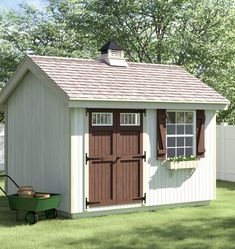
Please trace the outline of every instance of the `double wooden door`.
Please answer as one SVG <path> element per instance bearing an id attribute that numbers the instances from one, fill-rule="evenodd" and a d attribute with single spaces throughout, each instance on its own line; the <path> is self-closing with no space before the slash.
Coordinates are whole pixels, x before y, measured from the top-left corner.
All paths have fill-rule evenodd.
<path id="1" fill-rule="evenodd" d="M 93 110 L 89 110 L 89 154 L 86 159 L 89 167 L 89 197 L 87 201 L 87 205 L 112 205 L 130 203 L 143 201 L 143 161 L 145 157 L 143 153 L 143 112 L 140 110 Z"/>

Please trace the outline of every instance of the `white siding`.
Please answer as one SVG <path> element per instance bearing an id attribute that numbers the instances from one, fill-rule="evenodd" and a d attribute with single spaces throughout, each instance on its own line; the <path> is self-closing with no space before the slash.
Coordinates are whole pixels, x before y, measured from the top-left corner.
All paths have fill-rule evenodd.
<path id="1" fill-rule="evenodd" d="M 217 127 L 217 179 L 232 181 L 235 181 L 235 155 L 234 151 L 235 145 L 235 126 L 231 126 L 221 125 Z"/>
<path id="2" fill-rule="evenodd" d="M 70 212 L 70 188 L 69 184 L 70 178 L 70 127 L 68 103 L 67 99 L 60 96 L 62 95 L 57 94 L 57 90 L 50 88 L 29 71 L 10 97 L 8 101 L 8 125 L 7 129 L 8 135 L 8 174 L 20 185 L 32 185 L 36 191 L 57 192 L 63 194 L 63 200 L 59 210 Z M 10 183 L 8 186 L 10 192 L 15 192 Z"/>
<path id="3" fill-rule="evenodd" d="M 76 213 L 84 211 L 84 182 L 85 172 L 84 170 L 86 166 L 84 161 L 85 129 L 85 109 L 71 109 L 70 113 L 71 121 L 71 213 Z"/>
<path id="4" fill-rule="evenodd" d="M 147 123 L 145 132 L 147 133 L 148 139 L 146 143 L 147 159 L 148 163 L 146 169 L 149 176 L 146 180 L 148 185 L 147 200 L 147 205 L 159 205 L 189 202 L 211 200 L 215 198 L 215 168 L 216 162 L 215 147 L 216 141 L 215 137 L 216 119 L 213 111 L 206 111 L 206 120 L 205 143 L 206 151 L 205 158 L 200 159 L 199 167 L 194 171 L 190 169 L 171 170 L 165 167 L 160 161 L 156 160 L 156 110 L 147 110 Z"/>
<path id="5" fill-rule="evenodd" d="M 216 120 L 214 111 L 206 111 L 206 124 L 205 139 L 206 153 L 205 158 L 200 159 L 199 167 L 193 172 L 189 169 L 183 169 L 175 171 L 167 169 L 164 165 L 161 165 L 161 161 L 156 160 L 156 110 L 149 110 L 146 111 L 146 115 L 144 118 L 144 150 L 146 150 L 147 159 L 144 165 L 144 190 L 147 194 L 146 206 L 155 206 L 159 205 L 206 201 L 211 200 L 215 198 L 215 167 L 216 163 L 215 154 L 216 139 L 215 136 Z M 74 164 L 81 168 L 74 171 L 77 178 L 78 182 L 83 181 L 79 185 L 79 190 L 77 195 L 80 199 L 79 202 L 84 203 L 85 197 L 88 197 L 88 170 L 80 171 L 82 166 L 82 160 L 78 164 L 79 158 L 79 154 L 82 158 L 81 142 L 85 141 L 85 147 L 84 155 L 88 150 L 88 137 L 86 133 L 88 132 L 88 126 L 87 117 L 85 117 L 85 138 L 78 134 L 82 133 L 84 123 L 81 121 L 85 114 L 83 109 L 81 109 L 73 112 L 75 113 L 71 116 L 77 131 L 76 137 L 72 137 L 72 143 L 79 153 L 75 158 Z M 123 205 L 88 208 L 87 212 L 132 208 L 144 206 L 144 204 L 129 204 Z M 86 210 L 83 205 L 83 209 L 79 208 L 77 203 L 76 210 L 80 213 Z M 88 167 L 83 161 L 83 168 L 88 169 Z M 78 187 L 78 183 L 73 186 Z M 85 177 L 81 176 L 85 173 Z M 81 112 L 83 113 L 81 117 Z"/>

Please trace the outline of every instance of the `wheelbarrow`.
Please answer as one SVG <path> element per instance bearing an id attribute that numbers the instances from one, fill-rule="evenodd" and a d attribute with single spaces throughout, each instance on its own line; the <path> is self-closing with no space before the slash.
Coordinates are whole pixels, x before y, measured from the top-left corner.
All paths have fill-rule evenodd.
<path id="1" fill-rule="evenodd" d="M 49 219 L 53 219 L 57 218 L 57 212 L 56 208 L 58 208 L 62 198 L 61 194 L 49 193 L 50 197 L 46 198 L 40 197 L 29 197 L 19 196 L 16 194 L 9 195 L 0 187 L 2 191 L 6 196 L 8 200 L 9 206 L 10 209 L 16 211 L 16 219 L 18 222 L 19 212 L 19 211 L 26 212 L 25 217 L 25 221 L 29 224 L 33 224 L 37 223 L 38 219 L 38 212 L 44 212 L 46 218 Z M 0 178 L 5 177 L 6 177 L 11 180 L 11 181 L 19 190 L 19 186 L 16 183 L 10 176 L 6 175 L 1 175 Z M 46 193 L 41 193 L 37 192 L 37 194 L 44 194 Z"/>

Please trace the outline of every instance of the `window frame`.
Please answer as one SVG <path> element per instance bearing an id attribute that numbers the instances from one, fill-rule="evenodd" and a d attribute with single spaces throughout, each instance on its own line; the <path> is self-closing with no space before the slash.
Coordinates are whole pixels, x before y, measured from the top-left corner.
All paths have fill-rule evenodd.
<path id="1" fill-rule="evenodd" d="M 166 158 L 168 158 L 168 148 L 173 148 L 177 149 L 178 147 L 176 143 L 175 146 L 176 147 L 168 147 L 168 137 L 172 137 L 176 138 L 181 137 L 185 138 L 187 137 L 191 137 L 193 138 L 193 142 L 192 146 L 193 150 L 193 156 L 196 156 L 196 150 L 197 152 L 196 145 L 196 110 L 184 110 L 186 109 L 181 110 L 177 109 L 179 110 L 172 109 L 174 110 L 168 109 L 166 109 Z M 192 135 L 187 134 L 186 135 L 184 130 L 184 134 L 180 135 L 176 134 L 167 134 L 167 124 L 168 126 L 167 119 L 167 113 L 170 112 L 175 112 L 177 117 L 177 113 L 181 112 L 185 113 L 186 112 L 192 112 L 193 114 L 193 121 L 192 123 L 193 127 L 193 131 Z M 184 155 L 185 153 L 185 149 L 187 148 L 184 144 L 183 149 L 184 147 Z M 185 124 L 186 125 L 190 123 L 185 123 L 185 120 L 183 124 L 185 128 Z M 181 124 L 176 122 L 177 123 L 173 123 L 176 125 L 176 128 L 178 124 Z M 180 145 L 179 147 L 181 147 Z"/>
<path id="2" fill-rule="evenodd" d="M 119 126 L 122 127 L 130 126 L 133 127 L 133 126 L 135 127 L 139 127 L 141 124 L 141 113 L 137 112 L 120 112 L 119 117 Z M 121 115 L 123 114 L 135 114 L 135 116 L 137 123 L 139 120 L 139 123 L 135 124 L 122 124 L 121 121 Z M 138 117 L 139 115 L 139 119 Z"/>
<path id="3" fill-rule="evenodd" d="M 104 112 L 100 111 L 102 112 L 95 111 L 93 112 L 92 110 L 91 115 L 91 126 L 96 127 L 106 127 L 104 126 L 108 127 L 112 127 L 113 125 L 113 112 L 109 112 L 105 111 Z M 93 121 L 93 114 L 111 114 L 111 122 L 109 125 L 108 123 L 104 124 L 94 124 Z"/>

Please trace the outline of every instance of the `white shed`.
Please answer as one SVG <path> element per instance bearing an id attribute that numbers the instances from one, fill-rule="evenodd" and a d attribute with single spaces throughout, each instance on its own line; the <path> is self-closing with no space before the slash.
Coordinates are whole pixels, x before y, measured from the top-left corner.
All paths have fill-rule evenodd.
<path id="1" fill-rule="evenodd" d="M 20 185 L 33 185 L 37 191 L 62 193 L 63 199 L 60 209 L 62 215 L 72 218 L 82 216 L 126 212 L 137 210 L 151 210 L 165 206 L 200 205 L 207 204 L 216 197 L 216 110 L 225 110 L 230 102 L 214 90 L 186 71 L 179 66 L 126 62 L 121 48 L 115 42 L 110 42 L 101 48 L 100 60 L 94 60 L 41 56 L 26 56 L 0 95 L 0 104 L 5 113 L 5 166 L 7 173 Z M 180 160 L 180 156 L 197 158 L 191 161 L 169 162 L 165 159 Z M 15 191 L 9 184 L 8 192 Z"/>

